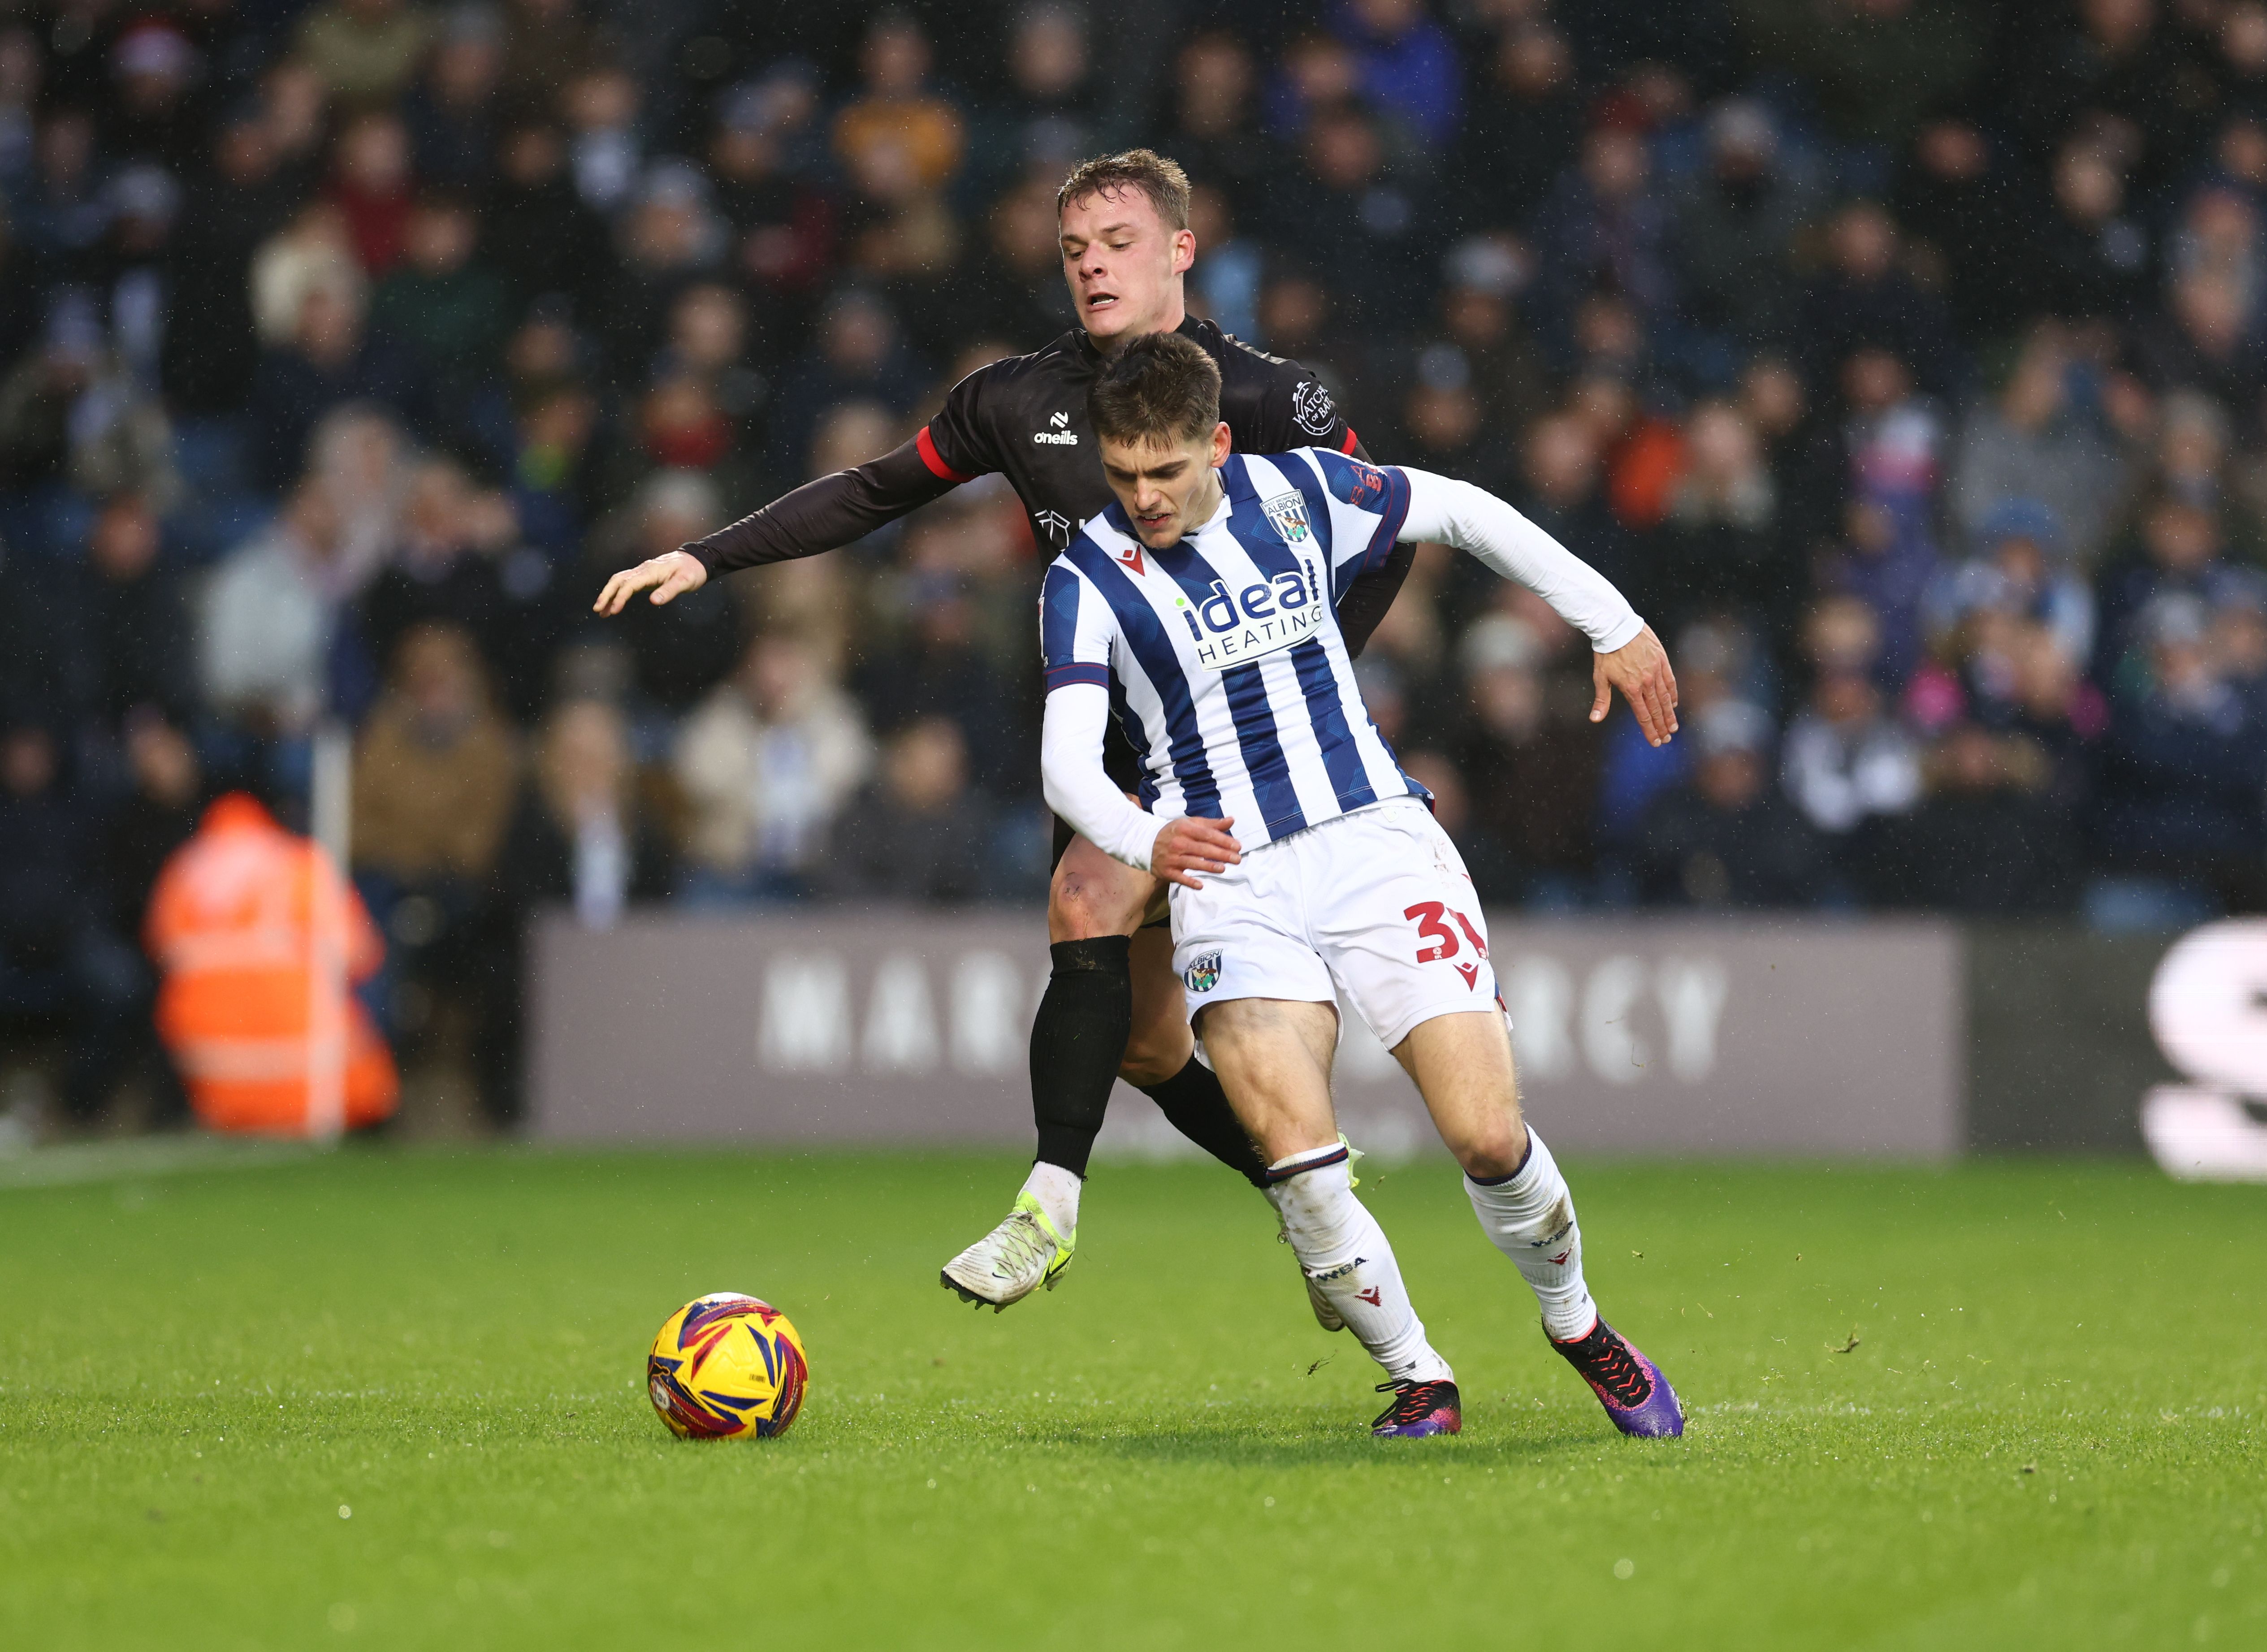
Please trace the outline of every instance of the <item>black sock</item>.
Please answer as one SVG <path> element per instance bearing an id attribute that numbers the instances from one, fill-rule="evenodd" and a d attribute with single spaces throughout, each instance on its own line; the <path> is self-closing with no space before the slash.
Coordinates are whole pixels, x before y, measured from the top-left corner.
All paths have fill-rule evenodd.
<path id="1" fill-rule="evenodd" d="M 1192 1054 L 1181 1071 L 1160 1084 L 1141 1087 L 1178 1130 L 1261 1189 L 1267 1186 L 1266 1160 L 1236 1117 L 1216 1076 Z"/>
<path id="2" fill-rule="evenodd" d="M 1035 1019 L 1030 1044 L 1031 1085 L 1038 1139 L 1037 1158 L 1083 1177 L 1133 1027 L 1129 937 L 1119 936 L 1053 943 L 1053 972 Z"/>

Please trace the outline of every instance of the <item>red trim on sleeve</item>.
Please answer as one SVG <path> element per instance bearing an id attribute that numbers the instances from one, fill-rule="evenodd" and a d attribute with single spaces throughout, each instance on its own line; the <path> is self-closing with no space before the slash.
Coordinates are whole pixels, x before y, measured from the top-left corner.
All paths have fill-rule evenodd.
<path id="1" fill-rule="evenodd" d="M 1045 672 L 1046 690 L 1050 693 L 1066 686 L 1088 685 L 1108 687 L 1110 679 L 1109 669 L 1103 665 L 1073 662 L 1051 667 Z"/>
<path id="2" fill-rule="evenodd" d="M 1351 455 L 1358 444 L 1358 437 L 1354 428 L 1349 425 L 1346 429 L 1346 435 L 1339 450 L 1343 453 Z"/>
<path id="3" fill-rule="evenodd" d="M 952 468 L 943 460 L 935 444 L 928 428 L 925 424 L 916 437 L 916 447 L 921 459 L 935 475 L 955 484 L 964 483 L 972 479 L 972 474 L 961 473 Z"/>

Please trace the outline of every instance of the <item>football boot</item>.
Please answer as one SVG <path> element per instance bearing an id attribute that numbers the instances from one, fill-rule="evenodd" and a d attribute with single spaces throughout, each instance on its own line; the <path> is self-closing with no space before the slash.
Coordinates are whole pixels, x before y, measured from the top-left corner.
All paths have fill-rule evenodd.
<path id="1" fill-rule="evenodd" d="M 1043 1284 L 1052 1290 L 1075 1255 L 1075 1230 L 1067 1235 L 1058 1230 L 1032 1193 L 1020 1194 L 1009 1215 L 983 1238 L 964 1250 L 941 1269 L 941 1284 L 978 1307 L 987 1305 L 1001 1312 Z"/>
<path id="2" fill-rule="evenodd" d="M 1683 1434 L 1684 1420 L 1681 1406 L 1670 1384 L 1652 1361 L 1600 1318 L 1584 1337 L 1565 1341 L 1551 1339 L 1551 1346 L 1572 1365 L 1593 1390 L 1610 1420 L 1625 1435 L 1672 1438 Z"/>

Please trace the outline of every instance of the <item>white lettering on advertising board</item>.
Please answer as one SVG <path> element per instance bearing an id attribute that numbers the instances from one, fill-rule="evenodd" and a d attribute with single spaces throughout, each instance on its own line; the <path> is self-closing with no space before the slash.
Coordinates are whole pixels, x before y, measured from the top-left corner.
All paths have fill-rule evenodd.
<path id="1" fill-rule="evenodd" d="M 953 1071 L 978 1076 L 1011 1076 L 1024 1065 L 1032 1003 L 1027 998 L 1023 973 L 1013 958 L 998 951 L 973 950 L 947 960 L 949 1019 L 940 1026 L 928 958 L 909 950 L 885 954 L 876 965 L 864 997 L 865 1012 L 853 1039 L 853 981 L 844 960 L 833 954 L 782 952 L 766 966 L 756 1044 L 758 1067 L 767 1073 L 914 1076 L 935 1073 L 949 1061 Z"/>
<path id="2" fill-rule="evenodd" d="M 1522 1082 L 1546 1085 L 1570 1080 L 1582 1064 L 1600 1081 L 1617 1085 L 1639 1084 L 1662 1069 L 1683 1083 L 1700 1083 L 1717 1069 L 1720 1033 L 1729 989 L 1729 972 L 1714 957 L 1666 955 L 1652 965 L 1632 955 L 1613 955 L 1593 966 L 1578 995 L 1573 975 L 1560 961 L 1548 954 L 1527 953 L 1506 964 L 1498 980 L 1512 1024 L 1515 1051 Z M 1398 1067 L 1391 1056 L 1344 1007 L 1338 1070 L 1342 1078 L 1367 1082 L 1391 1075 Z M 1654 1028 L 1658 1027 L 1662 1050 L 1654 1047 Z"/>
<path id="3" fill-rule="evenodd" d="M 1015 961 L 1001 951 L 979 951 L 960 956 L 952 975 L 952 1061 L 957 1070 L 973 1075 L 1009 1075 L 1023 1066 L 1026 1061 L 1028 1024 L 1020 973 Z"/>
<path id="4" fill-rule="evenodd" d="M 849 1045 L 849 1009 L 846 972 L 840 958 L 825 953 L 813 957 L 783 953 L 770 959 L 766 973 L 758 1039 L 760 1066 L 771 1071 L 833 1071 L 847 1061 Z"/>
<path id="5" fill-rule="evenodd" d="M 2189 1085 L 2157 1085 L 2144 1098 L 2141 1119 L 2144 1139 L 2162 1168 L 2182 1179 L 2267 1181 L 2267 1125 L 2252 1110 L 2267 1101 L 2267 919 L 2214 922 L 2187 934 L 2167 952 L 2152 980 L 2148 1007 L 2152 1030 L 2165 1057 L 2192 1081 Z"/>

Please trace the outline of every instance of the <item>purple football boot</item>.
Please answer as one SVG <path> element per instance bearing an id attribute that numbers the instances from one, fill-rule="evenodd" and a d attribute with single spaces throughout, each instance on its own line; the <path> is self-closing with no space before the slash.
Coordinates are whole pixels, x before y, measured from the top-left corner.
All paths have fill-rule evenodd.
<path id="1" fill-rule="evenodd" d="M 1460 1394 L 1453 1381 L 1404 1382 L 1378 1384 L 1378 1391 L 1394 1393 L 1394 1400 L 1373 1422 L 1372 1435 L 1383 1438 L 1418 1438 L 1459 1433 L 1461 1427 Z"/>
<path id="2" fill-rule="evenodd" d="M 1600 1318 L 1586 1335 L 1572 1341 L 1551 1340 L 1551 1346 L 1569 1362 L 1594 1391 L 1610 1421 L 1625 1435 L 1674 1438 L 1683 1434 L 1684 1419 L 1679 1401 L 1664 1376 L 1645 1355 Z"/>

